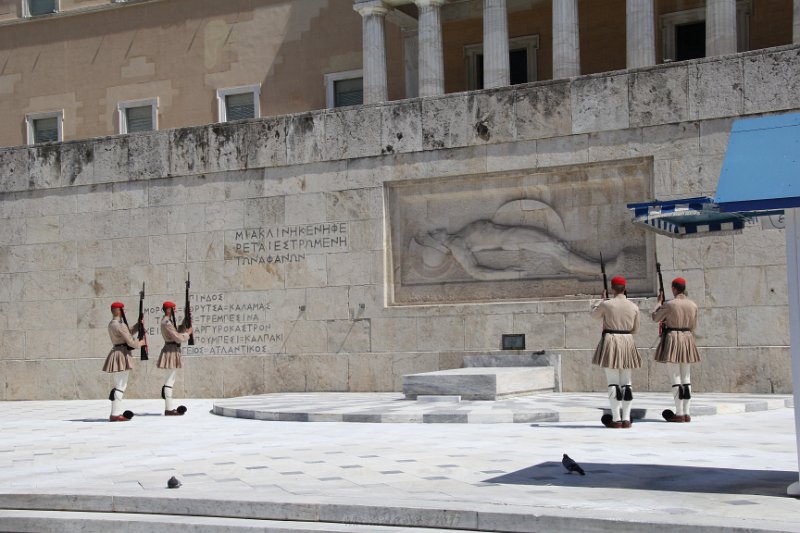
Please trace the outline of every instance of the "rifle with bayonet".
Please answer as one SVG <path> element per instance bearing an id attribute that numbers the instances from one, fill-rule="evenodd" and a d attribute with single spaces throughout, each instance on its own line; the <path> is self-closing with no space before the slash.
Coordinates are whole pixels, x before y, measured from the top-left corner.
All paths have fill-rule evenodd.
<path id="1" fill-rule="evenodd" d="M 146 332 L 144 324 L 144 309 L 145 287 L 145 282 L 143 282 L 141 290 L 139 294 L 139 305 L 138 328 L 138 339 L 141 345 L 140 350 L 140 357 L 143 361 L 149 359 L 149 354 L 146 335 Z"/>
<path id="2" fill-rule="evenodd" d="M 604 298 L 608 299 L 608 281 L 607 276 L 604 259 L 603 258 L 602 253 L 600 253 L 600 259 L 601 271 L 603 279 L 604 293 Z"/>
<path id="3" fill-rule="evenodd" d="M 185 299 L 184 322 L 184 326 L 187 330 L 192 327 L 192 323 L 190 301 L 189 293 L 190 285 L 190 274 L 187 273 L 187 279 L 185 283 Z M 188 345 L 194 345 L 195 343 L 193 332 L 189 335 Z"/>
<path id="4" fill-rule="evenodd" d="M 661 300 L 662 298 L 662 303 L 666 301 L 666 297 L 664 289 L 663 278 L 661 270 L 661 266 L 656 257 L 656 270 L 658 279 L 659 291 L 659 296 Z M 659 324 L 659 337 L 663 334 L 664 327 L 664 323 L 662 320 Z"/>

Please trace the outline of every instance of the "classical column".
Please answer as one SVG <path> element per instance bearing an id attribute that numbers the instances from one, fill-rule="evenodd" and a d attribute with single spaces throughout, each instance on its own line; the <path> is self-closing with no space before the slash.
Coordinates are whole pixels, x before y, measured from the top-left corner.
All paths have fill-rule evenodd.
<path id="1" fill-rule="evenodd" d="M 484 0 L 483 34 L 484 88 L 491 88 L 510 85 L 509 49 L 509 43 L 506 0 Z"/>
<path id="2" fill-rule="evenodd" d="M 794 0 L 793 21 L 793 43 L 800 44 L 800 0 Z"/>
<path id="3" fill-rule="evenodd" d="M 419 59 L 418 36 L 419 32 L 417 28 L 411 29 L 402 28 L 402 33 L 404 41 L 405 90 L 405 98 L 413 98 L 419 96 Z"/>
<path id="4" fill-rule="evenodd" d="M 419 97 L 432 96 L 444 94 L 444 78 L 441 18 L 441 7 L 446 0 L 415 0 L 419 13 L 419 46 L 418 50 L 419 60 Z"/>
<path id="5" fill-rule="evenodd" d="M 655 65 L 655 38 L 654 15 L 654 0 L 627 0 L 626 18 L 627 68 L 635 68 Z"/>
<path id="6" fill-rule="evenodd" d="M 361 14 L 363 23 L 363 92 L 365 104 L 384 102 L 388 99 L 386 58 L 385 47 L 384 19 L 388 9 L 382 1 L 378 0 L 354 4 L 354 9 Z"/>
<path id="7" fill-rule="evenodd" d="M 580 60 L 577 0 L 552 0 L 553 22 L 553 79 L 572 77 L 580 74 Z"/>
<path id="8" fill-rule="evenodd" d="M 737 49 L 736 16 L 736 0 L 706 0 L 706 56 L 713 56 L 736 53 Z"/>

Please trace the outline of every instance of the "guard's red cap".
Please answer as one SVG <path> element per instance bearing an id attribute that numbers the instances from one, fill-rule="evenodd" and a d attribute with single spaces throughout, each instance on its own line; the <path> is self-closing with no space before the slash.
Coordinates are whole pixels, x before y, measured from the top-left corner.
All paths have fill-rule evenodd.
<path id="1" fill-rule="evenodd" d="M 677 284 L 681 285 L 686 286 L 686 281 L 685 279 L 681 277 L 676 277 L 672 282 L 672 284 Z"/>
<path id="2" fill-rule="evenodd" d="M 614 285 L 620 285 L 624 286 L 626 285 L 626 281 L 623 277 L 619 276 L 614 276 L 611 280 L 612 287 Z"/>
<path id="3" fill-rule="evenodd" d="M 170 301 L 165 301 L 162 306 L 162 308 L 176 308 L 176 304 Z"/>
<path id="4" fill-rule="evenodd" d="M 116 301 L 111 304 L 111 309 L 122 309 L 124 308 L 124 304 L 121 302 Z"/>

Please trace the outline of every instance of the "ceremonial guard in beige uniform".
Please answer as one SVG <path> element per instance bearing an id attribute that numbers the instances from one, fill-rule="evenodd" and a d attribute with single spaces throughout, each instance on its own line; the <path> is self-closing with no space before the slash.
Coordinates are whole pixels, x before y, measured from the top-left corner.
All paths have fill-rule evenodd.
<path id="1" fill-rule="evenodd" d="M 652 320 L 661 323 L 661 336 L 655 352 L 655 361 L 667 364 L 672 382 L 675 411 L 665 410 L 662 414 L 668 422 L 691 422 L 690 409 L 691 394 L 690 365 L 700 361 L 700 357 L 693 334 L 697 324 L 698 309 L 696 304 L 685 296 L 686 282 L 680 277 L 673 280 L 671 287 L 675 299 L 665 302 L 663 292 L 658 297 L 659 306 L 652 314 Z"/>
<path id="2" fill-rule="evenodd" d="M 191 327 L 177 326 L 175 318 L 175 303 L 166 300 L 162 307 L 164 315 L 160 323 L 161 334 L 165 343 L 157 362 L 157 367 L 168 371 L 162 390 L 161 395 L 165 402 L 165 416 L 176 416 L 183 415 L 188 409 L 184 406 L 174 407 L 173 396 L 173 386 L 176 379 L 177 369 L 182 368 L 181 353 L 181 344 L 187 341 L 193 330 Z"/>
<path id="3" fill-rule="evenodd" d="M 592 303 L 591 317 L 603 321 L 603 331 L 601 339 L 595 351 L 592 363 L 605 369 L 608 386 L 608 394 L 612 415 L 605 415 L 600 419 L 607 428 L 631 428 L 632 378 L 632 369 L 641 367 L 641 358 L 638 353 L 632 334 L 638 332 L 639 322 L 639 310 L 637 305 L 628 300 L 625 294 L 626 279 L 618 276 L 611 279 L 613 297 Z"/>
<path id="4" fill-rule="evenodd" d="M 137 332 L 140 324 L 136 324 L 132 327 L 128 327 L 124 312 L 124 305 L 120 302 L 115 302 L 111 304 L 112 319 L 108 326 L 109 335 L 113 346 L 106 359 L 102 371 L 113 374 L 115 384 L 109 395 L 112 406 L 109 420 L 113 422 L 130 420 L 134 416 L 131 411 L 122 411 L 122 401 L 127 384 L 129 372 L 132 368 L 131 350 L 140 347 L 140 342 L 132 336 Z"/>

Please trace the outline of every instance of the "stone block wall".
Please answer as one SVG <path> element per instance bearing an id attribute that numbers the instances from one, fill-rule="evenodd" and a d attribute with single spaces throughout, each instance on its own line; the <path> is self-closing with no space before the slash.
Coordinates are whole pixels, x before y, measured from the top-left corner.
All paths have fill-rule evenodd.
<path id="1" fill-rule="evenodd" d="M 134 316 L 141 282 L 146 281 L 151 360 L 137 363 L 128 389 L 130 397 L 157 397 L 163 375 L 154 366 L 161 344 L 156 325 L 164 298 L 182 302 L 185 274 L 191 274 L 197 346 L 186 349 L 186 367 L 179 375 L 176 396 L 217 397 L 281 391 L 399 391 L 403 374 L 461 366 L 458 353 L 498 349 L 501 333 L 526 333 L 528 348 L 560 351 L 564 391 L 603 390 L 604 375 L 589 364 L 600 326 L 588 318 L 589 296 L 510 300 L 428 305 L 391 305 L 387 294 L 388 264 L 386 185 L 403 180 L 427 180 L 636 160 L 649 161 L 653 194 L 660 199 L 714 193 L 732 122 L 736 117 L 800 109 L 800 47 L 794 46 L 737 55 L 500 89 L 145 134 L 0 150 L 0 399 L 104 398 L 111 382 L 99 369 L 108 350 L 109 303 L 121 298 Z M 681 274 L 702 311 L 697 338 L 705 358 L 692 377 L 697 391 L 788 392 L 790 388 L 784 231 L 752 225 L 739 235 L 688 240 L 652 239 L 667 280 Z M 658 329 L 646 319 L 654 304 L 654 293 L 635 299 L 646 316 L 636 341 L 648 362 Z M 665 369 L 650 362 L 634 376 L 638 390 L 667 388 Z"/>

